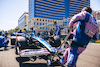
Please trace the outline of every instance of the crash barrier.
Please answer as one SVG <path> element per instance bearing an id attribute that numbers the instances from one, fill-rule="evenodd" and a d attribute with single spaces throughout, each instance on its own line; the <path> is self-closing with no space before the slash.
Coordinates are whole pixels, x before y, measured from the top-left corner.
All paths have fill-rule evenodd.
<path id="1" fill-rule="evenodd" d="M 92 40 L 90 41 L 93 43 L 100 43 L 100 33 L 99 36 L 99 40 L 96 41 L 96 42 Z M 67 35 L 61 35 L 61 40 L 64 40 Z"/>

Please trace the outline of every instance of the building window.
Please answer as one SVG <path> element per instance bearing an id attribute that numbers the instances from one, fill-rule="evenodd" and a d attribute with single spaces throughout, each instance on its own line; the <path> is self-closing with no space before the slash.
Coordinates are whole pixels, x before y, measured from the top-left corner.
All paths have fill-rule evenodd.
<path id="1" fill-rule="evenodd" d="M 63 25 L 64 27 L 64 24 Z M 61 26 L 62 26 L 62 25 L 61 24 Z"/>
<path id="2" fill-rule="evenodd" d="M 41 26 L 41 23 L 40 24 Z"/>
<path id="3" fill-rule="evenodd" d="M 40 23 L 37 24 L 40 25 Z"/>
<path id="4" fill-rule="evenodd" d="M 35 22 L 33 22 L 32 25 L 35 25 Z"/>
<path id="5" fill-rule="evenodd" d="M 44 30 L 44 27 L 43 28 Z"/>
<path id="6" fill-rule="evenodd" d="M 53 29 L 54 31 L 54 28 Z"/>
<path id="7" fill-rule="evenodd" d="M 34 23 L 31 24 L 34 25 Z"/>
<path id="8" fill-rule="evenodd" d="M 44 23 L 43 24 L 44 26 Z"/>
<path id="9" fill-rule="evenodd" d="M 49 25 L 52 26 L 52 24 Z"/>
<path id="10" fill-rule="evenodd" d="M 47 26 L 46 29 L 47 31 Z"/>
<path id="11" fill-rule="evenodd" d="M 37 24 L 38 26 L 38 21 Z"/>
<path id="12" fill-rule="evenodd" d="M 45 22 L 44 25 L 46 25 Z"/>
<path id="13" fill-rule="evenodd" d="M 38 19 L 37 20 L 38 22 Z"/>
<path id="14" fill-rule="evenodd" d="M 47 26 L 47 23 L 44 24 Z"/>

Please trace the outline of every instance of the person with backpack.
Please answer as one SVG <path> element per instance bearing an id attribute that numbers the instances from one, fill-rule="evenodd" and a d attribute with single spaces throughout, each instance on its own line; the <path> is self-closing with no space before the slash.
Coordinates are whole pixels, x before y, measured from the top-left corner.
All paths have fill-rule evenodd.
<path id="1" fill-rule="evenodd" d="M 98 25 L 95 19 L 91 13 L 92 13 L 92 9 L 88 6 L 89 7 L 84 7 L 81 11 L 81 12 L 73 16 L 71 20 L 70 19 L 69 27 L 70 29 L 74 27 L 72 26 L 78 21 L 79 21 L 78 24 L 78 26 L 75 32 L 75 34 L 73 40 L 71 44 L 71 47 L 70 47 L 66 49 L 64 54 L 60 61 L 61 64 L 65 64 L 67 61 L 67 67 L 76 67 L 76 63 L 78 59 L 78 57 L 86 48 L 90 40 L 93 39 L 94 41 L 98 40 L 99 35 L 98 32 Z"/>

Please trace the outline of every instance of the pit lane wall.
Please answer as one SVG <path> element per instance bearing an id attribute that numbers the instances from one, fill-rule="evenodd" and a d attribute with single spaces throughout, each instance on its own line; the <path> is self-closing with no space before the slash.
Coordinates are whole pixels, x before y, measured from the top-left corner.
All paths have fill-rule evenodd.
<path id="1" fill-rule="evenodd" d="M 100 43 L 100 33 L 99 35 L 99 40 L 96 41 L 96 42 L 92 40 L 91 41 L 91 42 L 96 43 Z M 64 40 L 67 35 L 61 35 L 61 40 Z"/>

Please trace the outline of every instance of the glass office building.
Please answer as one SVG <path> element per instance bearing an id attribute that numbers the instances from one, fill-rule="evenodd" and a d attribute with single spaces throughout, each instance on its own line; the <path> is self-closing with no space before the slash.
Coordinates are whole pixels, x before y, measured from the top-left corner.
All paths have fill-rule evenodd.
<path id="1" fill-rule="evenodd" d="M 69 10 L 68 15 L 69 13 L 68 17 L 72 17 L 74 15 L 78 13 L 82 10 L 83 7 L 90 6 L 90 0 L 70 0 L 69 5 Z"/>
<path id="2" fill-rule="evenodd" d="M 20 29 L 24 29 L 28 23 L 28 12 L 24 12 L 20 18 L 18 20 L 18 26 Z"/>
<path id="3" fill-rule="evenodd" d="M 30 20 L 34 17 L 45 18 L 49 19 L 62 20 L 64 16 L 65 17 L 67 17 L 65 18 L 73 16 L 75 14 L 79 13 L 83 7 L 88 6 L 90 6 L 90 0 L 29 0 L 29 20 Z"/>
<path id="4" fill-rule="evenodd" d="M 29 0 L 29 19 L 28 17 L 29 23 L 29 28 L 34 27 L 36 27 L 44 23 L 47 24 L 45 23 L 49 24 L 47 23 L 53 23 L 53 21 L 62 20 L 65 18 L 71 17 L 76 14 L 80 12 L 83 7 L 90 6 L 90 0 Z"/>
<path id="5" fill-rule="evenodd" d="M 62 18 L 66 16 L 65 11 L 65 9 L 64 0 L 29 0 L 29 20 L 30 20 L 34 17 L 46 18 L 50 19 L 54 19 L 59 20 L 64 19 Z"/>

